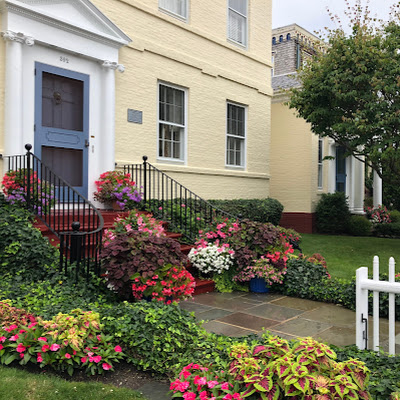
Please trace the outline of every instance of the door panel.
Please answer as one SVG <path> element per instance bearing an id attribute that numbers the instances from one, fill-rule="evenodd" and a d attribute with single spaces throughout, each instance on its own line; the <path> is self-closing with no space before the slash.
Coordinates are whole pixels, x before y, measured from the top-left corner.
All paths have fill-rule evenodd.
<path id="1" fill-rule="evenodd" d="M 88 146 L 89 128 L 88 124 L 89 110 L 89 76 L 79 73 L 43 64 L 36 62 L 35 99 L 35 154 L 58 175 L 71 185 L 83 196 L 87 198 L 88 178 Z"/>

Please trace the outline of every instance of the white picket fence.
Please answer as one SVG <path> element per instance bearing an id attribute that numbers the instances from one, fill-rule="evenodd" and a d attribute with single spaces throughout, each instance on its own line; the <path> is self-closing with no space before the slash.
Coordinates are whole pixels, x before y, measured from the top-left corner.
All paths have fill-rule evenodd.
<path id="1" fill-rule="evenodd" d="M 364 267 L 357 269 L 356 274 L 356 344 L 359 349 L 364 349 L 368 348 L 368 290 L 373 291 L 373 349 L 378 351 L 380 346 L 379 337 L 379 292 L 384 292 L 389 293 L 389 353 L 395 355 L 395 294 L 400 294 L 400 283 L 395 283 L 395 261 L 392 256 L 389 261 L 389 281 L 379 281 L 379 258 L 375 256 L 373 262 L 373 279 L 368 279 L 368 268 Z"/>

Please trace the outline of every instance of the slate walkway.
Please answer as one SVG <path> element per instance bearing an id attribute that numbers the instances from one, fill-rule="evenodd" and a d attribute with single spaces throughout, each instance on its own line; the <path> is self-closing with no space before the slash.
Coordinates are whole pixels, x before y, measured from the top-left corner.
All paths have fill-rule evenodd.
<path id="1" fill-rule="evenodd" d="M 252 334 L 261 334 L 264 328 L 272 333 L 289 340 L 298 337 L 310 336 L 320 341 L 340 346 L 355 344 L 355 312 L 336 305 L 289 297 L 274 293 L 260 294 L 236 292 L 232 293 L 218 293 L 214 292 L 195 296 L 194 299 L 179 303 L 181 308 L 195 313 L 196 319 L 207 321 L 202 325 L 207 331 L 237 337 Z M 145 387 L 138 389 L 145 395 L 148 400 L 169 400 L 168 389 L 167 385 Z M 387 351 L 388 329 L 388 320 L 380 319 L 382 349 Z M 400 334 L 396 341 L 396 352 L 400 352 Z M 396 332 L 400 332 L 400 323 L 396 322 Z M 370 317 L 368 326 L 372 327 L 372 318 Z"/>

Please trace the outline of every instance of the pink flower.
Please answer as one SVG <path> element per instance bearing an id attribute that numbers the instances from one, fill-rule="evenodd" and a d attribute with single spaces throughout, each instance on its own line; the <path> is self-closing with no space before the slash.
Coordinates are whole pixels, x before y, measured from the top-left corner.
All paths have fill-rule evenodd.
<path id="1" fill-rule="evenodd" d="M 72 356 L 68 353 L 66 353 L 65 356 L 65 358 L 70 359 L 71 357 Z"/>
<path id="2" fill-rule="evenodd" d="M 94 355 L 93 360 L 95 363 L 99 363 L 101 361 L 102 357 L 100 356 L 95 356 Z"/>
<path id="3" fill-rule="evenodd" d="M 222 384 L 221 387 L 222 390 L 229 390 L 229 384 L 230 383 L 226 382 Z"/>
<path id="4" fill-rule="evenodd" d="M 22 329 L 18 332 L 21 334 L 26 332 L 26 330 Z"/>
<path id="5" fill-rule="evenodd" d="M 17 327 L 17 325 L 13 324 L 11 325 L 10 326 L 10 327 L 5 329 L 6 331 L 11 332 L 11 331 L 16 329 Z"/>
<path id="6" fill-rule="evenodd" d="M 4 349 L 3 348 L 3 345 L 1 343 L 0 345 L 0 350 Z"/>
<path id="7" fill-rule="evenodd" d="M 41 363 L 43 360 L 41 353 L 39 352 L 37 355 L 37 362 Z"/>
<path id="8" fill-rule="evenodd" d="M 9 340 L 12 341 L 17 341 L 19 337 L 19 336 L 20 335 L 16 334 L 12 336 L 11 336 Z"/>
<path id="9" fill-rule="evenodd" d="M 22 353 L 26 350 L 26 347 L 21 343 L 19 343 L 16 349 L 17 352 Z"/>
<path id="10" fill-rule="evenodd" d="M 186 381 L 182 382 L 178 379 L 175 380 L 175 381 L 171 383 L 170 388 L 170 390 L 178 391 L 184 393 L 186 390 L 189 386 L 189 382 Z"/>
<path id="11" fill-rule="evenodd" d="M 0 338 L 0 342 L 3 343 L 4 343 L 7 338 L 5 336 L 1 336 Z"/>
<path id="12" fill-rule="evenodd" d="M 218 385 L 218 381 L 209 381 L 208 383 L 207 381 L 207 385 L 211 390 L 214 386 Z"/>
<path id="13" fill-rule="evenodd" d="M 103 363 L 102 366 L 103 370 L 109 370 L 113 367 L 111 365 L 107 363 Z"/>
<path id="14" fill-rule="evenodd" d="M 195 400 L 196 398 L 196 394 L 192 392 L 188 392 L 183 394 L 183 399 L 186 400 Z"/>
<path id="15" fill-rule="evenodd" d="M 39 341 L 47 342 L 47 338 L 43 337 L 39 337 L 38 340 Z"/>
<path id="16" fill-rule="evenodd" d="M 82 357 L 81 360 L 82 363 L 85 363 L 87 361 L 87 357 Z"/>
<path id="17" fill-rule="evenodd" d="M 195 376 L 194 379 L 194 384 L 197 385 L 204 385 L 208 382 L 207 381 L 205 377 Z"/>
<path id="18" fill-rule="evenodd" d="M 52 351 L 56 351 L 60 349 L 60 345 L 56 344 L 52 344 L 50 347 L 51 352 Z"/>
<path id="19" fill-rule="evenodd" d="M 21 359 L 24 358 L 24 353 L 20 353 L 20 357 Z"/>
<path id="20" fill-rule="evenodd" d="M 41 350 L 43 351 L 41 352 L 45 352 L 50 349 L 50 346 L 46 344 L 44 345 L 43 345 Z"/>
<path id="21" fill-rule="evenodd" d="M 116 347 L 115 345 L 114 351 L 117 352 L 122 352 L 122 348 L 118 345 Z"/>

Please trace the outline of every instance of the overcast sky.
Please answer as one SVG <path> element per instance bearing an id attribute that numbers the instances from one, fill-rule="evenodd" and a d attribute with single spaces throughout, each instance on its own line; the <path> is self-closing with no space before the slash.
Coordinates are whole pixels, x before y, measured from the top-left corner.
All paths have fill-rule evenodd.
<path id="1" fill-rule="evenodd" d="M 330 28 L 336 27 L 330 20 L 326 7 L 328 6 L 333 13 L 340 15 L 345 7 L 345 0 L 272 0 L 273 6 L 273 12 L 272 27 L 275 28 L 296 23 L 307 30 L 313 33 L 322 29 L 327 26 Z M 376 14 L 380 18 L 387 20 L 390 8 L 397 1 L 393 0 L 370 0 L 370 7 L 372 15 Z"/>

